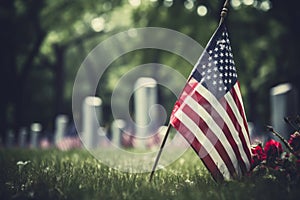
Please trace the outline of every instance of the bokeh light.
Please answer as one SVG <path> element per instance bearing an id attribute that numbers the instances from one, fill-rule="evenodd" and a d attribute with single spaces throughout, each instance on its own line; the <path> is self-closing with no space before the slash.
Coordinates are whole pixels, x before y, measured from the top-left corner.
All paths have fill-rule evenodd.
<path id="1" fill-rule="evenodd" d="M 197 14 L 200 16 L 205 16 L 206 15 L 208 11 L 206 6 L 202 5 L 198 7 L 197 10 Z"/>

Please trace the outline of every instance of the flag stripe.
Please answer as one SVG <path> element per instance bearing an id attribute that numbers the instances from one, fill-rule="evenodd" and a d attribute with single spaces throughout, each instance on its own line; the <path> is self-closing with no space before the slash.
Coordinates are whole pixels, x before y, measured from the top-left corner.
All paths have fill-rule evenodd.
<path id="1" fill-rule="evenodd" d="M 242 144 L 245 142 L 241 141 L 240 134 L 241 127 L 236 118 L 234 118 L 234 114 L 231 112 L 228 113 L 226 109 L 224 109 L 229 107 L 225 100 L 225 98 L 223 98 L 218 101 L 206 88 L 201 85 L 200 84 L 198 88 L 197 86 L 197 91 L 199 95 L 202 94 L 206 99 L 210 99 L 210 104 L 214 109 L 220 116 L 225 124 L 224 125 L 228 126 L 230 130 L 231 134 L 230 134 L 233 138 L 234 139 L 234 143 L 238 145 L 239 151 L 242 157 L 243 163 L 247 166 L 249 162 L 248 160 L 248 156 L 245 152 L 244 148 Z M 225 104 L 221 104 L 220 102 L 225 102 Z M 201 103 L 205 103 L 203 102 L 198 102 Z M 236 155 L 238 156 L 238 152 Z M 230 95 L 230 93 L 227 94 Z"/>
<path id="2" fill-rule="evenodd" d="M 174 123 L 173 126 L 176 127 L 180 127 L 180 129 L 182 133 L 181 135 L 191 144 L 191 146 L 203 162 L 207 168 L 212 174 L 213 178 L 216 180 L 222 180 L 224 179 L 222 174 L 214 162 L 212 158 L 208 153 L 204 147 L 203 147 L 197 139 L 187 127 L 182 123 L 178 120 L 173 122 Z M 205 157 L 201 156 L 199 155 L 206 155 Z"/>
<path id="3" fill-rule="evenodd" d="M 246 171 L 247 167 L 246 168 L 245 160 L 247 163 L 247 156 L 242 152 L 244 152 L 242 146 L 236 144 L 241 144 L 241 143 L 238 137 L 238 133 L 236 129 L 234 127 L 231 120 L 230 119 L 226 114 L 226 112 L 224 108 L 222 108 L 220 104 L 218 104 L 217 100 L 215 104 L 209 104 L 208 100 L 197 92 L 192 96 L 199 104 L 204 105 L 210 105 L 208 106 L 204 106 L 204 107 L 208 113 L 211 113 L 212 118 L 213 118 L 217 125 L 221 128 L 223 133 L 225 133 L 224 135 L 230 144 L 233 150 L 236 157 L 236 158 L 240 163 L 238 163 L 237 163 L 232 160 L 237 166 L 241 163 L 242 165 L 241 164 L 242 171 Z M 204 93 L 203 91 L 203 95 L 205 95 L 205 91 Z M 208 93 L 206 95 L 209 95 L 209 91 Z M 196 98 L 193 96 L 197 96 Z M 242 157 L 243 154 L 243 159 Z"/>
<path id="4" fill-rule="evenodd" d="M 248 147 L 245 137 L 246 136 L 247 138 L 247 132 L 244 126 L 244 124 L 235 123 L 236 126 L 239 131 L 239 137 L 245 153 L 246 153 L 248 160 L 246 163 L 248 171 L 250 168 L 251 156 L 249 148 L 250 144 Z M 233 99 L 231 95 L 226 95 L 228 96 L 225 96 L 226 101 L 229 105 L 228 108 L 228 112 L 232 112 L 234 114 L 229 116 L 233 117 L 232 118 L 232 120 L 236 120 L 238 122 L 242 123 L 243 121 L 243 120 L 240 114 L 236 105 L 236 103 Z"/>
<path id="5" fill-rule="evenodd" d="M 236 92 L 236 94 L 239 100 L 240 106 L 240 111 L 242 115 L 244 122 L 244 124 L 246 128 L 247 134 L 247 138 L 249 138 L 245 141 L 247 141 L 247 144 L 250 148 L 250 138 L 248 126 L 247 121 L 246 114 L 245 112 L 243 103 L 241 94 L 240 87 L 239 83 L 237 83 L 239 84 L 234 87 Z"/>
<path id="6" fill-rule="evenodd" d="M 233 176 L 237 173 L 238 169 L 235 169 L 234 164 L 233 166 L 232 160 L 229 156 L 225 149 L 223 145 L 218 138 L 203 119 L 196 113 L 195 114 L 195 110 L 199 110 L 194 108 L 194 110 L 192 110 L 188 103 L 182 110 L 186 113 L 189 118 L 195 122 L 193 123 L 199 124 L 199 126 L 202 130 L 202 132 L 206 134 L 204 135 L 210 140 L 212 144 L 223 160 L 230 172 L 231 176 Z M 196 134 L 198 133 L 193 133 Z"/>
<path id="7" fill-rule="evenodd" d="M 224 178 L 229 180 L 231 176 L 227 167 L 223 160 L 221 158 L 219 154 L 211 143 L 208 138 L 206 138 L 204 134 L 197 124 L 194 123 L 182 110 L 178 110 L 175 114 L 176 118 L 181 122 L 178 127 L 174 125 L 176 124 L 173 124 L 176 129 L 182 134 L 184 130 L 181 130 L 181 126 L 185 124 L 185 127 L 189 127 L 188 130 L 195 136 L 200 143 L 201 140 L 201 147 L 202 147 L 197 153 L 199 156 L 204 157 L 210 155 L 221 174 L 223 174 Z M 202 149 L 203 148 L 208 149 L 208 151 L 203 152 L 201 151 Z M 215 161 L 219 161 L 216 164 Z M 209 166 L 209 170 L 210 168 L 212 166 Z M 208 153 L 209 154 L 204 154 L 204 153 Z"/>

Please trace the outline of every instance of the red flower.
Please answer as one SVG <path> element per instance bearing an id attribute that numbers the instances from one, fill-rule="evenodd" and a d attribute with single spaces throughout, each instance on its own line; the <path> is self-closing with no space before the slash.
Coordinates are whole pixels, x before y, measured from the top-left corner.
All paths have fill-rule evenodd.
<path id="1" fill-rule="evenodd" d="M 299 157 L 300 155 L 300 136 L 299 132 L 295 132 L 295 133 L 291 135 L 289 140 L 288 142 L 295 152 Z"/>
<path id="2" fill-rule="evenodd" d="M 266 160 L 266 155 L 261 145 L 262 144 L 258 144 L 257 146 L 251 148 L 252 156 L 252 168 L 256 167 L 255 166 L 259 164 L 264 160 Z"/>
<path id="3" fill-rule="evenodd" d="M 283 153 L 283 149 L 281 143 L 276 141 L 272 139 L 268 141 L 265 145 L 264 150 L 267 156 L 267 160 L 276 160 L 274 159 L 281 157 L 279 156 Z"/>

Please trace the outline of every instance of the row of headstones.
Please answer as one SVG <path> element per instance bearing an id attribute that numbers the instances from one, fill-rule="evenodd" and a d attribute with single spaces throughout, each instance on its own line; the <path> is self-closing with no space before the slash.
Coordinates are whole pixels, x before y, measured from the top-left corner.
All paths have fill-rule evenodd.
<path id="1" fill-rule="evenodd" d="M 22 127 L 19 131 L 18 136 L 19 137 L 15 138 L 15 135 L 12 130 L 8 130 L 6 137 L 5 146 L 9 148 L 12 147 L 16 146 L 22 148 L 28 147 L 33 148 L 38 148 L 40 145 L 40 137 L 42 130 L 42 125 L 39 123 L 32 123 L 30 127 L 29 133 L 29 137 L 30 141 L 29 142 L 27 141 L 28 135 L 28 130 L 26 127 Z M 58 115 L 55 122 L 56 126 L 54 135 L 55 135 L 54 141 L 53 142 L 55 146 L 59 141 L 63 139 L 65 134 L 68 122 L 68 117 L 65 115 Z"/>
<path id="2" fill-rule="evenodd" d="M 121 119 L 117 119 L 111 124 L 112 139 L 112 143 L 117 146 L 123 146 L 123 135 L 127 136 L 127 144 L 133 134 L 137 138 L 144 138 L 149 136 L 150 132 L 162 130 L 162 124 L 155 124 L 156 127 L 146 128 L 150 121 L 149 111 L 151 107 L 157 103 L 157 84 L 154 79 L 146 77 L 142 77 L 136 80 L 134 97 L 135 101 L 135 117 L 136 125 L 134 133 L 129 133 L 125 131 L 127 124 L 125 120 Z M 105 141 L 107 134 L 104 128 L 99 126 L 102 120 L 102 101 L 99 97 L 89 96 L 84 99 L 82 107 L 82 132 L 79 134 L 86 148 L 94 148 Z M 22 147 L 29 147 L 36 148 L 40 146 L 39 136 L 42 130 L 42 125 L 38 123 L 33 123 L 30 128 L 30 143 L 27 142 L 28 132 L 26 128 L 21 128 L 19 133 L 17 146 Z M 68 123 L 68 117 L 65 115 L 58 115 L 55 121 L 55 130 L 53 142 L 56 147 L 65 137 L 66 130 Z M 15 146 L 15 140 L 13 132 L 9 131 L 6 137 L 6 147 L 10 147 Z M 145 148 L 147 145 L 147 141 L 136 142 L 135 147 Z"/>
<path id="3" fill-rule="evenodd" d="M 272 88 L 270 92 L 271 100 L 271 119 L 273 127 L 287 139 L 288 139 L 291 132 L 291 128 L 283 122 L 283 117 L 288 116 L 294 116 L 298 114 L 298 94 L 295 88 L 290 83 L 285 83 Z M 137 80 L 135 88 L 139 88 L 135 92 L 134 96 L 135 100 L 135 120 L 137 125 L 135 131 L 135 136 L 143 138 L 148 137 L 151 131 L 144 128 L 151 120 L 148 113 L 150 108 L 157 103 L 157 85 L 155 80 L 151 78 L 146 78 L 144 77 Z M 87 148 L 94 148 L 106 138 L 107 134 L 99 125 L 97 119 L 102 120 L 101 116 L 102 110 L 101 108 L 102 102 L 99 97 L 86 97 L 83 103 L 83 128 L 81 138 Z M 126 125 L 126 120 L 118 119 L 111 124 L 112 142 L 117 146 L 122 146 L 122 139 Z M 54 140 L 55 145 L 65 137 L 66 128 L 68 123 L 68 117 L 64 115 L 59 115 L 56 119 L 56 124 Z M 38 136 L 42 129 L 41 124 L 37 123 L 32 123 L 30 130 L 30 141 L 29 146 L 34 148 L 39 146 Z M 26 139 L 28 134 L 26 129 L 22 128 L 19 133 L 18 140 L 18 146 L 23 147 L 28 146 Z M 10 131 L 9 131 L 6 138 L 6 146 L 9 147 L 13 146 L 14 142 L 14 134 Z M 146 142 L 141 142 L 136 145 L 141 148 L 146 148 Z M 157 124 L 157 131 L 162 124 Z"/>
<path id="4" fill-rule="evenodd" d="M 295 116 L 299 114 L 299 101 L 297 89 L 293 85 L 289 83 L 283 83 L 271 88 L 270 92 L 271 108 L 271 123 L 276 131 L 282 134 L 285 139 L 289 139 L 290 135 L 294 131 L 291 126 L 290 126 L 284 122 L 284 117 L 289 116 Z M 155 80 L 150 78 L 141 78 L 136 81 L 135 87 L 140 89 L 136 90 L 134 95 L 135 103 L 135 111 L 136 131 L 135 135 L 139 137 L 147 137 L 151 132 L 151 130 L 143 128 L 150 122 L 149 113 L 148 115 L 149 110 L 153 105 L 157 103 L 157 85 Z M 122 133 L 126 126 L 126 121 L 119 119 L 114 121 L 112 125 L 112 131 L 113 135 L 112 140 L 117 146 L 121 146 L 122 139 L 120 139 Z M 93 136 L 90 133 L 97 131 L 95 130 L 88 129 L 96 126 L 90 123 L 94 123 L 89 118 L 85 118 L 84 123 L 86 128 L 84 130 L 84 135 L 86 138 L 86 142 L 88 147 L 92 147 Z M 255 126 L 253 123 L 249 122 L 250 131 L 251 137 L 255 137 Z M 95 105 L 87 104 L 85 111 L 92 112 L 93 108 L 99 105 Z M 137 144 L 138 147 L 143 148 L 147 145 L 144 141 Z M 161 124 L 156 124 L 156 131 Z M 86 116 L 92 116 L 91 112 L 90 114 L 86 114 Z M 99 110 L 96 112 L 100 112 Z"/>

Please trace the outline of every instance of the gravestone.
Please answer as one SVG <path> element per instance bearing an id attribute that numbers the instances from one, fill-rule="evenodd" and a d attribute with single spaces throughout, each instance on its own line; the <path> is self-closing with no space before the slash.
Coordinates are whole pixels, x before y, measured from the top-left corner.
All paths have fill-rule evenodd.
<path id="1" fill-rule="evenodd" d="M 298 98 L 298 94 L 295 88 L 289 83 L 285 83 L 276 86 L 272 88 L 270 92 L 271 100 L 271 115 L 272 125 L 274 129 L 275 130 L 281 134 L 285 139 L 289 139 L 290 134 L 294 131 L 289 125 L 284 122 L 284 117 L 289 117 L 287 116 L 295 117 L 298 113 L 298 105 L 299 103 Z"/>
<path id="2" fill-rule="evenodd" d="M 23 148 L 27 146 L 27 135 L 28 135 L 27 131 L 25 127 L 22 127 L 19 131 L 18 146 L 21 148 Z"/>
<path id="3" fill-rule="evenodd" d="M 14 134 L 12 130 L 8 130 L 7 132 L 6 139 L 6 147 L 9 148 L 13 147 L 14 145 Z"/>
<path id="4" fill-rule="evenodd" d="M 158 124 L 156 122 L 158 115 L 156 108 L 151 106 L 157 105 L 157 82 L 152 78 L 145 77 L 141 77 L 136 81 L 135 86 L 134 99 L 135 117 L 136 129 L 135 127 L 136 145 L 139 148 L 146 148 L 146 141 L 147 137 L 156 132 L 158 128 Z"/>
<path id="5" fill-rule="evenodd" d="M 83 103 L 83 127 L 82 140 L 86 148 L 91 149 L 95 148 L 99 142 L 99 132 L 101 132 L 99 129 L 101 125 L 101 110 L 102 100 L 98 97 L 93 96 L 89 96 L 87 97 L 86 97 Z"/>
<path id="6" fill-rule="evenodd" d="M 30 128 L 31 133 L 30 134 L 30 148 L 38 148 L 39 146 L 39 140 L 38 142 L 39 135 L 42 129 L 42 125 L 39 123 L 33 123 Z"/>
<path id="7" fill-rule="evenodd" d="M 68 116 L 64 115 L 59 115 L 56 117 L 55 124 L 55 145 L 57 145 L 59 141 L 60 141 L 64 138 L 66 130 L 68 123 Z"/>
<path id="8" fill-rule="evenodd" d="M 121 146 L 122 133 L 126 125 L 126 122 L 124 120 L 120 119 L 117 119 L 113 121 L 111 129 L 112 133 L 112 143 L 118 147 L 122 147 Z"/>

